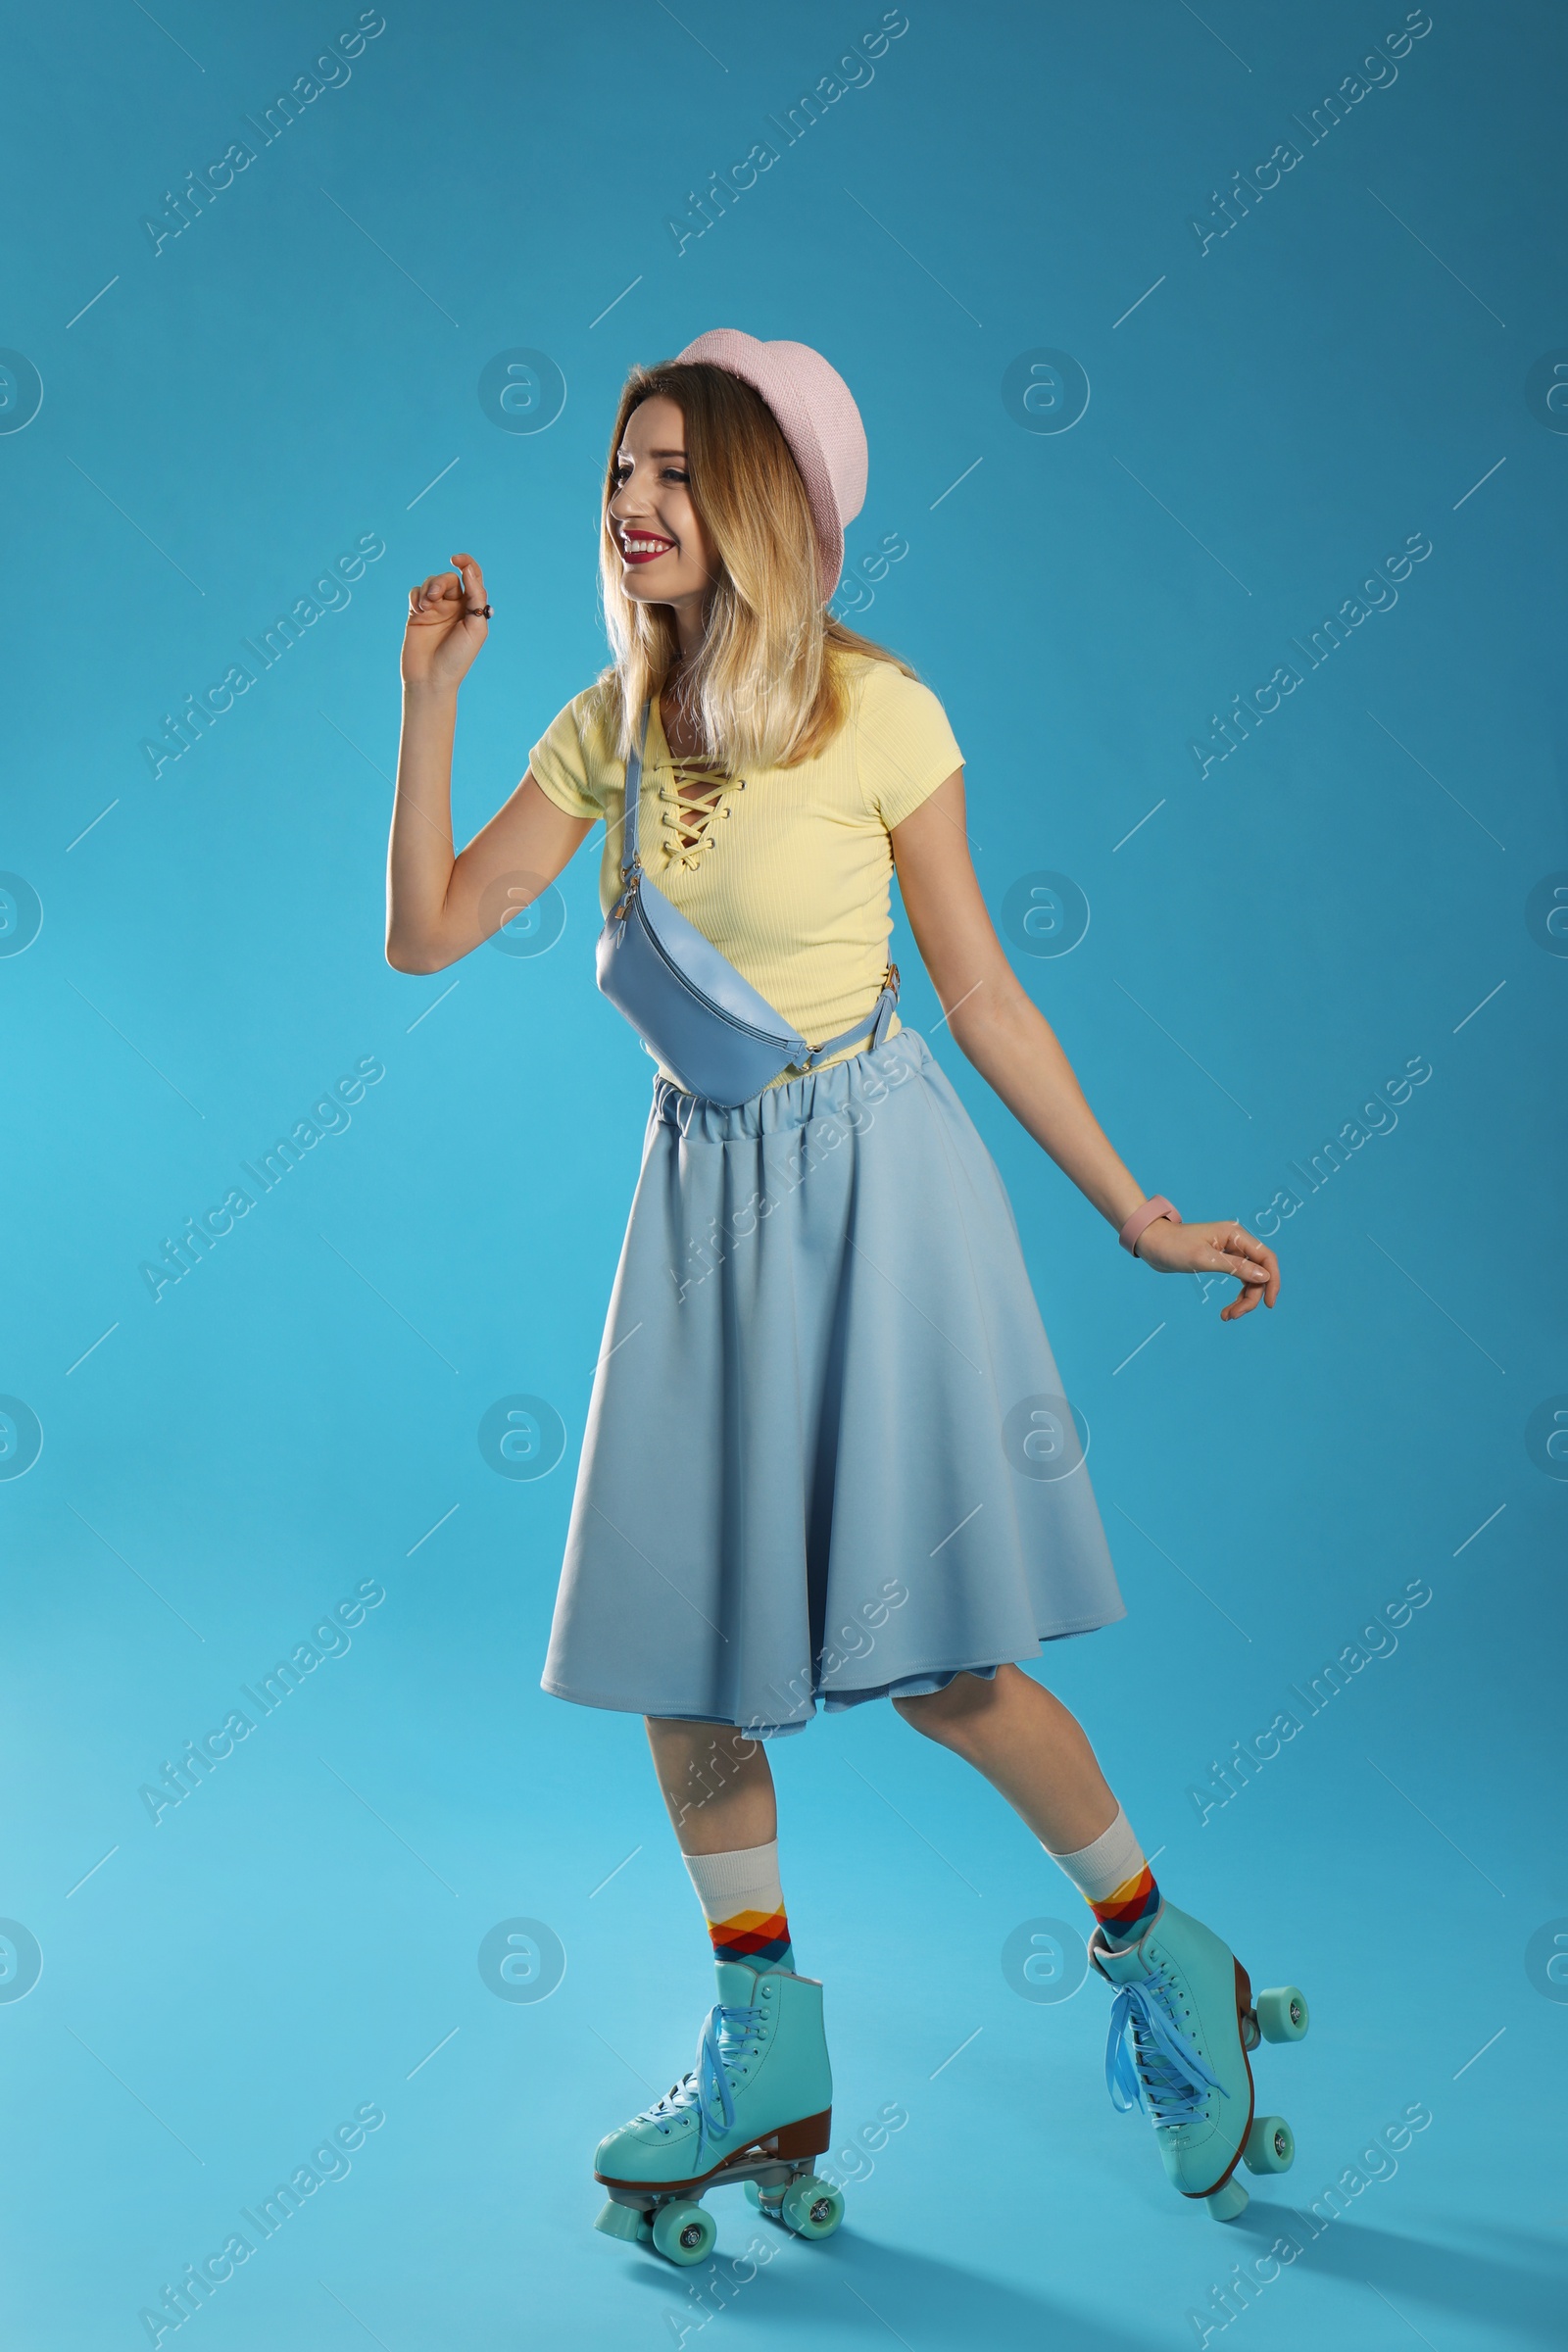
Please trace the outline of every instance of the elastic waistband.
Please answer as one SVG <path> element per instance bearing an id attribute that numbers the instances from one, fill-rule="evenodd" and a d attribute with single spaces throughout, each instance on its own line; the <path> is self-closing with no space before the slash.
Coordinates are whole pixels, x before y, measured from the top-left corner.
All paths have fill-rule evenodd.
<path id="1" fill-rule="evenodd" d="M 662 1123 L 673 1128 L 684 1141 L 724 1143 L 790 1130 L 823 1117 L 849 1115 L 853 1123 L 857 1107 L 870 1108 L 926 1068 L 932 1058 L 921 1035 L 905 1025 L 881 1043 L 766 1089 L 748 1102 L 730 1109 L 683 1090 L 666 1078 L 655 1077 L 649 1132 Z"/>

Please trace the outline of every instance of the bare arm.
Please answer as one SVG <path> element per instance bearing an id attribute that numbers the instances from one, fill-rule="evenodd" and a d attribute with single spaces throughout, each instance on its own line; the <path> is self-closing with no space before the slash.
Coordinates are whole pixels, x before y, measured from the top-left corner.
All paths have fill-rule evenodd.
<path id="1" fill-rule="evenodd" d="M 528 772 L 505 805 L 455 858 L 451 820 L 451 768 L 459 688 L 487 635 L 483 574 L 471 556 L 454 557 L 462 574 L 440 572 L 412 590 L 402 660 L 403 724 L 388 858 L 386 956 L 393 968 L 410 973 L 433 973 L 466 955 L 511 915 L 526 906 L 561 872 L 593 825 L 557 808 Z"/>
<path id="2" fill-rule="evenodd" d="M 923 961 L 961 1051 L 1024 1127 L 1117 1230 L 1147 1198 L 1102 1132 L 1056 1038 L 1016 978 L 989 918 L 967 850 L 963 774 L 958 769 L 890 834 L 904 902 Z M 1235 1274 L 1244 1289 L 1222 1311 L 1226 1320 L 1247 1312 L 1261 1298 L 1272 1307 L 1280 1286 L 1277 1259 L 1264 1244 L 1228 1219 L 1174 1225 L 1162 1217 L 1145 1229 L 1136 1252 L 1161 1271 L 1200 1270 Z"/>

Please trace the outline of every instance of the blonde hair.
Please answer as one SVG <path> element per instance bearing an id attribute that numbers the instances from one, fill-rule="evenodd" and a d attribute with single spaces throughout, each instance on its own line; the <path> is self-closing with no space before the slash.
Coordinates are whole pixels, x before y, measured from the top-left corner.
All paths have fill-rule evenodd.
<path id="1" fill-rule="evenodd" d="M 804 482 L 772 411 L 752 386 L 725 370 L 700 362 L 633 368 L 622 391 L 610 447 L 602 513 L 601 568 L 606 626 L 615 658 L 597 682 L 618 720 L 617 755 L 629 755 L 636 713 L 660 691 L 680 654 L 671 609 L 638 603 L 624 594 L 620 555 L 608 509 L 618 483 L 617 458 L 630 414 L 650 396 L 669 397 L 684 416 L 690 496 L 717 564 L 701 651 L 682 683 L 682 698 L 716 767 L 736 772 L 747 764 L 791 767 L 820 753 L 843 724 L 850 703 L 842 657 L 853 654 L 890 662 L 912 679 L 917 673 L 896 655 L 834 619 L 821 599 L 816 540 Z"/>

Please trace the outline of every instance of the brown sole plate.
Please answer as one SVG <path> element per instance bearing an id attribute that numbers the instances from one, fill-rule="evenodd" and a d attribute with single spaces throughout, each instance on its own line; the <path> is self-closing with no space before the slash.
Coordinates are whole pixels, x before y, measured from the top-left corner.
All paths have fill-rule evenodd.
<path id="1" fill-rule="evenodd" d="M 681 2180 L 642 2180 L 607 2176 L 595 2171 L 594 2179 L 608 2187 L 674 2194 L 700 2190 L 736 2164 L 798 2161 L 825 2151 L 831 2143 L 831 2108 L 762 2134 L 744 2148 L 729 2153 L 704 2175 Z"/>

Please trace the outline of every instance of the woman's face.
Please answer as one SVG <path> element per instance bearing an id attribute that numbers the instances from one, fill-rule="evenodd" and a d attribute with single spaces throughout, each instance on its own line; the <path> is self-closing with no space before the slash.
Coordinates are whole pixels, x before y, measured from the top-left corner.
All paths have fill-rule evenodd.
<path id="1" fill-rule="evenodd" d="M 643 401 L 629 416 L 616 461 L 617 484 L 609 501 L 608 517 L 621 558 L 623 593 L 635 601 L 699 609 L 717 570 L 690 496 L 683 414 L 669 397 L 654 395 Z"/>

